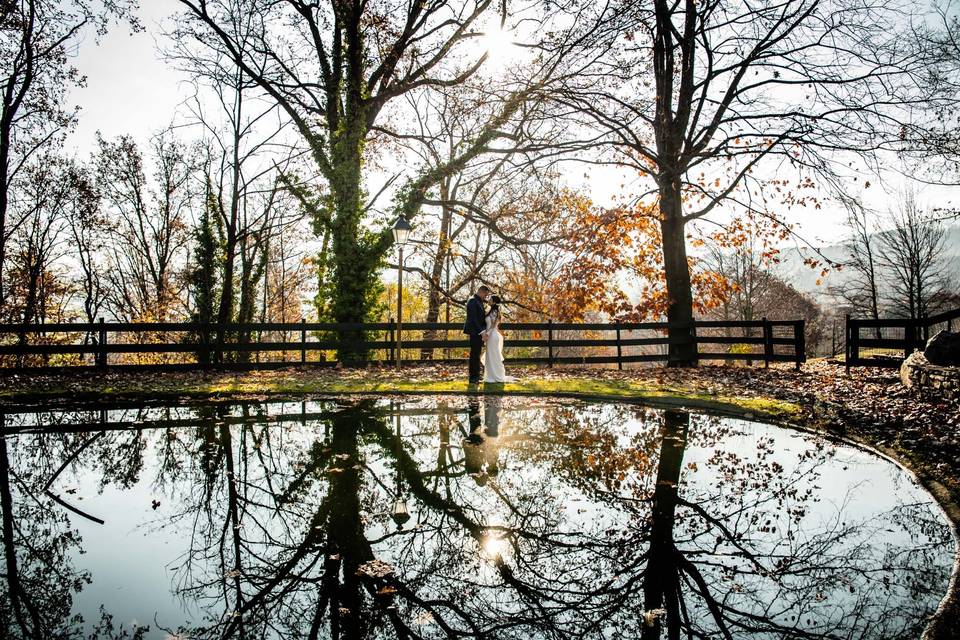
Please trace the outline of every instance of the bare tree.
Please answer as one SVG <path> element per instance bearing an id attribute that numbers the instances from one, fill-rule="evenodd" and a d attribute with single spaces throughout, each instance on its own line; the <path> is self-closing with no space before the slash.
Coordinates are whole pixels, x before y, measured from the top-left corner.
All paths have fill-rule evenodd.
<path id="1" fill-rule="evenodd" d="M 687 223 L 709 216 L 722 203 L 778 219 L 771 205 L 781 208 L 812 202 L 813 176 L 819 177 L 823 188 L 837 185 L 837 154 L 866 154 L 900 145 L 898 124 L 903 108 L 921 99 L 913 90 L 912 79 L 921 71 L 917 57 L 908 47 L 900 27 L 911 6 L 866 0 L 788 0 L 784 2 L 730 3 L 720 0 L 672 2 L 657 0 L 651 3 L 623 3 L 620 11 L 626 22 L 615 53 L 602 59 L 561 97 L 560 103 L 573 118 L 587 113 L 602 134 L 571 145 L 576 149 L 603 147 L 612 152 L 602 160 L 630 168 L 654 181 L 650 195 L 659 202 L 664 271 L 670 302 L 666 316 L 671 325 L 671 364 L 692 365 L 698 361 L 691 333 L 694 304 L 685 236 Z"/>
<path id="2" fill-rule="evenodd" d="M 221 324 L 252 321 L 256 285 L 263 274 L 261 253 L 265 245 L 262 232 L 272 226 L 276 199 L 281 193 L 277 185 L 278 160 L 284 165 L 289 164 L 291 152 L 281 153 L 280 145 L 287 121 L 281 117 L 282 111 L 273 99 L 264 100 L 256 84 L 219 48 L 199 47 L 175 38 L 167 57 L 192 76 L 198 92 L 189 103 L 193 124 L 203 129 L 207 149 L 206 180 L 209 191 L 207 205 L 217 217 L 220 231 L 222 260 L 221 289 L 215 321 Z M 243 40 L 251 34 L 241 29 L 255 29 L 253 22 L 237 26 Z"/>
<path id="3" fill-rule="evenodd" d="M 913 192 L 908 191 L 901 195 L 897 208 L 892 210 L 889 217 L 892 227 L 878 233 L 877 260 L 886 287 L 885 306 L 893 315 L 914 319 L 923 318 L 939 310 L 932 307 L 932 301 L 943 298 L 950 288 L 950 283 L 944 257 L 946 229 L 938 217 L 920 209 Z"/>
<path id="4" fill-rule="evenodd" d="M 78 170 L 73 197 L 65 210 L 68 235 L 74 250 L 72 257 L 76 259 L 79 284 L 83 297 L 82 305 L 85 320 L 89 323 L 94 323 L 106 301 L 106 279 L 104 273 L 104 254 L 107 239 L 103 229 L 108 229 L 108 221 L 100 209 L 100 196 L 96 188 L 94 178 L 89 170 L 85 168 Z"/>
<path id="5" fill-rule="evenodd" d="M 149 175 L 142 153 L 131 137 L 123 136 L 112 142 L 101 138 L 95 161 L 99 188 L 111 223 L 110 267 L 107 273 L 110 284 L 109 304 L 115 317 L 131 320 L 167 320 L 182 301 L 177 273 L 186 257 L 188 223 L 198 195 L 194 177 L 196 162 L 193 151 L 174 139 L 168 130 L 153 137 L 150 148 L 154 171 Z"/>
<path id="6" fill-rule="evenodd" d="M 907 172 L 911 179 L 929 183 L 955 186 L 960 183 L 960 129 L 956 125 L 957 110 L 960 105 L 960 17 L 956 0 L 932 0 L 932 16 L 916 25 L 914 29 L 915 43 L 925 62 L 924 73 L 918 79 L 930 92 L 930 99 L 915 114 L 912 126 L 903 128 L 905 143 L 901 157 L 913 161 Z M 956 207 L 932 208 L 931 213 L 936 213 L 944 218 L 956 218 L 959 212 Z"/>
<path id="7" fill-rule="evenodd" d="M 84 85 L 85 79 L 70 62 L 71 52 L 86 31 L 94 31 L 98 37 L 104 33 L 109 22 L 116 17 L 127 17 L 135 29 L 139 28 L 132 13 L 137 0 L 109 0 L 93 6 L 81 0 L 6 0 L 0 4 L 0 305 L 4 305 L 6 294 L 5 263 L 10 235 L 8 215 L 18 176 L 34 158 L 71 127 L 75 120 L 76 112 L 66 105 L 67 92 L 72 87 Z"/>
<path id="8" fill-rule="evenodd" d="M 870 213 L 858 202 L 851 201 L 846 224 L 849 234 L 845 247 L 846 254 L 843 266 L 851 276 L 840 286 L 831 288 L 831 293 L 842 301 L 845 306 L 858 313 L 874 319 L 879 319 L 881 311 L 879 249 L 880 241 Z"/>
<path id="9" fill-rule="evenodd" d="M 10 283 L 8 304 L 10 312 L 19 316 L 12 320 L 26 324 L 46 321 L 49 313 L 57 320 L 62 320 L 63 305 L 59 302 L 70 285 L 60 261 L 71 249 L 67 239 L 67 211 L 74 202 L 79 190 L 84 188 L 83 179 L 78 169 L 72 162 L 53 155 L 43 155 L 24 169 L 18 195 L 11 208 L 17 221 L 13 236 L 15 250 L 9 255 Z"/>

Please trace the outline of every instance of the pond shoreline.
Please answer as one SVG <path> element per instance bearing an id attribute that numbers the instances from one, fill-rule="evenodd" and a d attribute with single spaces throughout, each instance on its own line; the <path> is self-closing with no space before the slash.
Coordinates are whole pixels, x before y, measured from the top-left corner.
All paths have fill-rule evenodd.
<path id="1" fill-rule="evenodd" d="M 9 375 L 0 378 L 0 412 L 81 404 L 226 401 L 341 395 L 398 394 L 439 395 L 489 394 L 540 395 L 637 403 L 664 408 L 679 407 L 771 422 L 820 433 L 871 449 L 908 469 L 935 498 L 953 524 L 955 542 L 960 534 L 960 462 L 956 453 L 960 448 L 960 404 L 924 396 L 903 387 L 894 372 L 854 369 L 848 377 L 842 366 L 816 360 L 797 372 L 785 367 L 760 368 L 709 366 L 692 369 L 652 368 L 617 370 L 566 367 L 553 369 L 516 368 L 521 381 L 504 385 L 467 386 L 461 368 L 420 364 L 397 371 L 393 368 L 349 369 L 294 368 L 257 372 L 180 372 L 140 374 L 119 373 L 45 376 Z M 960 554 L 956 553 L 950 589 L 923 637 L 929 640 L 960 639 Z"/>

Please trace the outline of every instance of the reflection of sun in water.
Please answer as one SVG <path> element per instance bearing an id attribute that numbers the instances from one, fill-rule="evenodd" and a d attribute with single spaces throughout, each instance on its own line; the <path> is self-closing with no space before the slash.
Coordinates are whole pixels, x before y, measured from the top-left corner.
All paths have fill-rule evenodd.
<path id="1" fill-rule="evenodd" d="M 509 547 L 507 539 L 498 534 L 490 532 L 486 534 L 482 542 L 481 549 L 482 556 L 488 560 L 495 561 L 503 557 Z"/>
<path id="2" fill-rule="evenodd" d="M 508 61 L 515 56 L 516 52 L 513 35 L 510 31 L 503 29 L 495 23 L 485 30 L 482 40 L 482 47 L 487 56 L 487 62 L 503 63 Z"/>

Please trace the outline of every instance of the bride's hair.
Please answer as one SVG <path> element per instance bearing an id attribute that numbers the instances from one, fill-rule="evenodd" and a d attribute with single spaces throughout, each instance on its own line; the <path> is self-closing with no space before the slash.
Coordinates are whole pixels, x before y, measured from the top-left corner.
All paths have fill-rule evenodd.
<path id="1" fill-rule="evenodd" d="M 500 312 L 501 297 L 497 295 L 494 295 L 490 297 L 491 302 L 491 306 L 486 315 L 489 316 L 495 312 Z"/>

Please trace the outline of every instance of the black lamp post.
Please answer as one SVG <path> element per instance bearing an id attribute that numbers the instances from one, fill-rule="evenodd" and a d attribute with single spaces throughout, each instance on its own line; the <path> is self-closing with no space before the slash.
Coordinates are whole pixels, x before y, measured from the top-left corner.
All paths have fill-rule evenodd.
<path id="1" fill-rule="evenodd" d="M 402 298 L 403 250 L 412 228 L 409 222 L 401 215 L 395 222 L 392 228 L 394 240 L 399 250 L 398 276 L 397 291 L 397 321 L 396 344 L 396 366 L 398 370 L 401 366 L 401 348 L 402 342 L 401 338 L 402 322 Z"/>
<path id="2" fill-rule="evenodd" d="M 405 523 L 410 520 L 411 515 L 403 493 L 400 469 L 402 451 L 401 436 L 401 424 L 400 405 L 394 405 L 391 403 L 395 408 L 396 416 L 396 491 L 395 500 L 391 517 L 397 526 L 397 530 L 400 531 Z"/>

